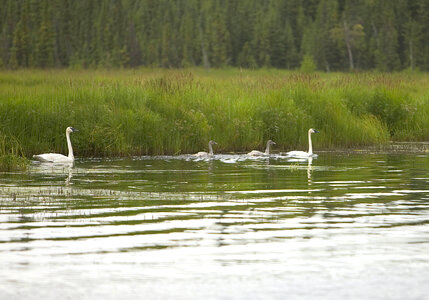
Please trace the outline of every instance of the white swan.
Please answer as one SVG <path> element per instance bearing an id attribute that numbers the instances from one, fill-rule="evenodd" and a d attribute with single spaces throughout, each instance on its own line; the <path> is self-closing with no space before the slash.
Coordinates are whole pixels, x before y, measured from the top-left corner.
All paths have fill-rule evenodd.
<path id="1" fill-rule="evenodd" d="M 291 151 L 286 153 L 286 156 L 290 157 L 299 158 L 317 157 L 317 154 L 313 154 L 312 144 L 311 135 L 313 133 L 318 133 L 320 132 L 312 128 L 311 127 L 308 131 L 308 138 L 309 148 L 308 152 L 302 151 Z"/>
<path id="2" fill-rule="evenodd" d="M 67 127 L 66 131 L 66 135 L 68 150 L 68 156 L 67 156 L 60 154 L 54 153 L 50 153 L 35 155 L 32 157 L 42 162 L 59 163 L 72 163 L 74 162 L 74 158 L 72 146 L 70 139 L 70 133 L 78 131 L 72 127 Z"/>
<path id="3" fill-rule="evenodd" d="M 276 143 L 271 140 L 268 140 L 266 146 L 265 152 L 261 152 L 261 151 L 254 150 L 246 154 L 249 156 L 266 156 L 270 154 L 270 147 L 271 145 L 275 145 Z"/>
<path id="4" fill-rule="evenodd" d="M 212 145 L 216 145 L 218 143 L 214 142 L 216 141 L 210 140 L 208 144 L 209 150 L 208 154 L 207 152 L 199 152 L 195 154 L 194 155 L 194 156 L 199 157 L 206 157 L 213 156 L 213 150 Z"/>

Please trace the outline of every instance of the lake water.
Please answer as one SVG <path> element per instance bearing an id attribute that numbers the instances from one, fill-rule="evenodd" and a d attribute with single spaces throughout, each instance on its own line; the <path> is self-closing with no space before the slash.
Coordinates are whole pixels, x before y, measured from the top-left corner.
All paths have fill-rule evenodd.
<path id="1" fill-rule="evenodd" d="M 429 299 L 429 152 L 411 153 L 354 152 L 349 153 L 319 152 L 319 157 L 310 161 L 290 161 L 281 157 L 246 160 L 242 155 L 218 156 L 209 161 L 195 161 L 186 156 L 101 160 L 77 160 L 74 167 L 34 163 L 26 172 L 0 173 L 0 299 L 286 299 Z"/>

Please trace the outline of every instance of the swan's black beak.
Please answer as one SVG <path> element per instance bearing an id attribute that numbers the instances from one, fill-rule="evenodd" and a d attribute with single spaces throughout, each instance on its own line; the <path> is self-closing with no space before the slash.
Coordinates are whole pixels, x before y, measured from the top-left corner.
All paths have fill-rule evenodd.
<path id="1" fill-rule="evenodd" d="M 72 127 L 71 128 L 72 132 L 79 132 L 79 130 Z"/>
<path id="2" fill-rule="evenodd" d="M 313 128 L 315 134 L 316 133 L 320 133 L 318 130 L 314 129 Z"/>

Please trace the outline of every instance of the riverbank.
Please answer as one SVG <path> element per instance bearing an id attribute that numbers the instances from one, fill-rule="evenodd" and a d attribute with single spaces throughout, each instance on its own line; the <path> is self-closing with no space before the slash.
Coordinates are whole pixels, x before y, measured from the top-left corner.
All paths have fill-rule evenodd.
<path id="1" fill-rule="evenodd" d="M 65 128 L 70 125 L 81 131 L 71 136 L 76 157 L 175 154 L 191 153 L 206 149 L 208 140 L 213 139 L 219 142 L 214 151 L 232 151 L 239 152 L 263 148 L 267 139 L 276 141 L 276 150 L 307 149 L 307 128 L 314 127 L 321 132 L 313 137 L 314 149 L 348 148 L 384 144 L 390 141 L 429 141 L 429 96 L 427 89 L 429 78 L 428 74 L 395 74 L 361 73 L 356 74 L 324 73 L 304 74 L 290 71 L 268 70 L 253 71 L 234 69 L 205 71 L 201 69 L 183 70 L 109 70 L 105 71 L 63 70 L 34 71 L 28 70 L 0 72 L 0 134 L 5 141 L 4 154 L 10 153 L 12 148 L 22 149 L 22 155 L 28 157 L 38 153 L 51 152 L 66 153 Z"/>

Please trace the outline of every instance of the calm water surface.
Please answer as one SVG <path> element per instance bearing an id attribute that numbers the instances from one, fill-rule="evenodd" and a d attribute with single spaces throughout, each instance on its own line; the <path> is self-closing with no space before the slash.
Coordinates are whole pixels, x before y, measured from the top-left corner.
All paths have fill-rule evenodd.
<path id="1" fill-rule="evenodd" d="M 120 298 L 153 299 L 429 299 L 429 154 L 343 153 L 321 153 L 312 161 L 289 161 L 283 158 L 245 160 L 240 156 L 218 156 L 212 161 L 194 161 L 186 157 L 165 157 L 106 160 L 77 160 L 75 167 L 33 164 L 28 171 L 20 173 L 0 173 L 0 299 L 116 299 Z"/>

